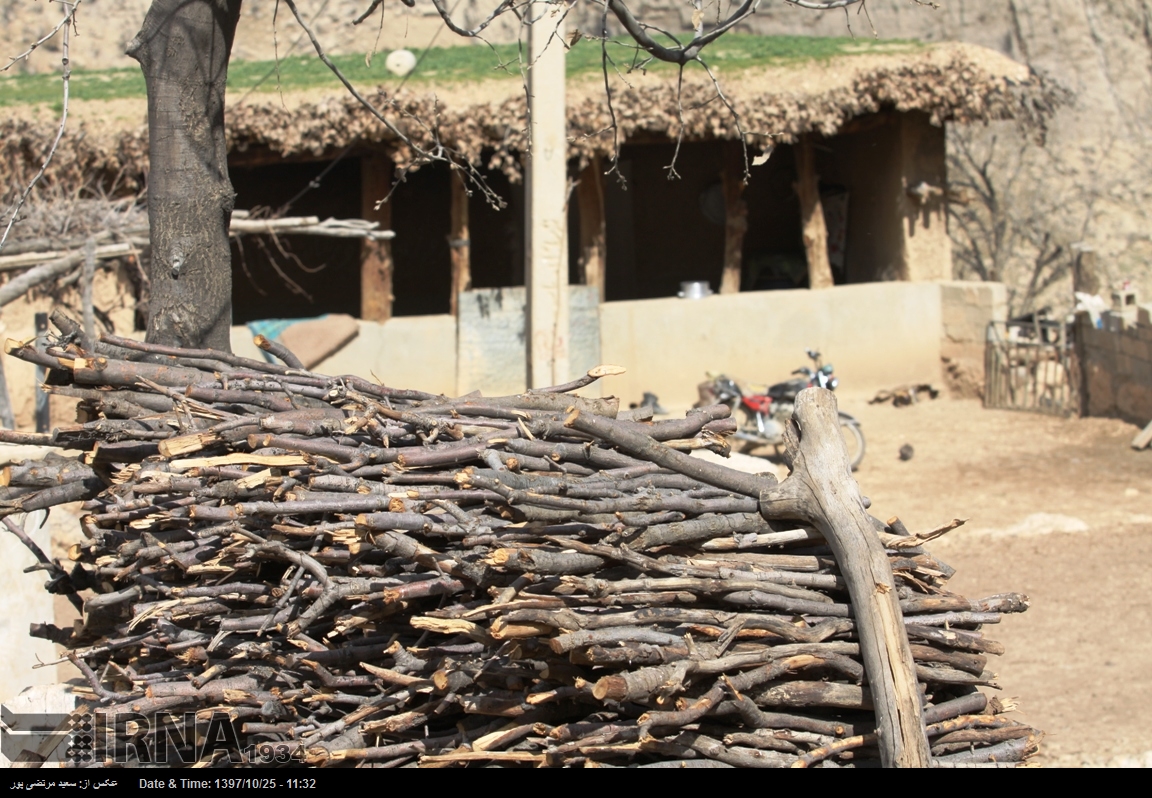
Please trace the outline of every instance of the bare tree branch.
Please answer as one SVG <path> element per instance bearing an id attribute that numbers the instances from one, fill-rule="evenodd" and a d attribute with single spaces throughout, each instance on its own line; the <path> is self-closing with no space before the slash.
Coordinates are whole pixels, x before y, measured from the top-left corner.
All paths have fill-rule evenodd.
<path id="1" fill-rule="evenodd" d="M 446 26 L 455 33 L 464 37 L 475 38 L 497 18 L 507 11 L 517 6 L 516 0 L 503 0 L 500 4 L 486 19 L 473 29 L 465 29 L 455 23 L 451 17 L 451 12 L 447 7 L 443 0 L 432 0 L 434 6 Z M 520 2 L 521 7 L 528 5 L 528 2 Z"/>
<path id="2" fill-rule="evenodd" d="M 967 128 L 954 128 L 949 132 L 948 159 L 950 190 L 957 200 L 949 203 L 950 229 L 958 275 L 1006 283 L 1012 317 L 1031 311 L 1039 304 L 1054 304 L 1071 299 L 1071 293 L 1062 291 L 1059 299 L 1050 292 L 1069 276 L 1075 257 L 1074 244 L 1090 236 L 1097 202 L 1111 190 L 1093 164 L 1085 163 L 1075 167 L 1038 144 L 1028 130 L 1002 130 L 992 134 Z M 1035 192 L 1038 182 L 1050 187 L 1044 192 Z M 1066 173 L 1068 181 L 1056 179 Z"/>
<path id="3" fill-rule="evenodd" d="M 817 2 L 813 0 L 785 0 L 786 3 L 800 7 L 813 10 L 831 10 L 839 8 L 844 8 L 861 2 L 863 0 L 827 0 L 827 2 Z"/>
<path id="4" fill-rule="evenodd" d="M 719 98 L 732 116 L 738 132 L 742 149 L 744 166 L 743 181 L 746 185 L 750 178 L 750 167 L 747 143 L 747 136 L 743 128 L 741 118 L 735 107 L 725 95 L 718 80 L 709 66 L 699 55 L 696 60 L 703 66 L 713 83 Z"/>
<path id="5" fill-rule="evenodd" d="M 0 72 L 6 71 L 19 61 L 27 58 L 40 46 L 51 39 L 63 28 L 69 25 L 72 21 L 78 8 L 84 0 L 76 0 L 70 3 L 63 0 L 53 0 L 60 2 L 68 8 L 68 12 L 57 24 L 54 28 L 31 45 L 22 53 L 9 59 L 9 63 L 0 69 Z"/>
<path id="6" fill-rule="evenodd" d="M 33 189 L 45 173 L 55 154 L 65 129 L 68 115 L 70 78 L 71 70 L 69 59 L 69 50 L 71 23 L 82 0 L 76 0 L 71 4 L 58 0 L 64 4 L 68 10 L 65 16 L 49 36 L 54 35 L 57 30 L 63 29 L 62 54 L 62 79 L 63 83 L 61 120 L 55 137 L 39 170 L 24 190 L 11 212 L 4 232 L 0 239 L 0 250 L 1 252 L 25 202 Z M 42 39 L 29 49 L 29 53 L 47 39 Z"/>
<path id="7" fill-rule="evenodd" d="M 336 76 L 352 96 L 393 134 L 416 154 L 419 162 L 445 162 L 463 171 L 467 177 L 483 194 L 493 207 L 503 207 L 505 203 L 487 184 L 484 178 L 472 164 L 453 150 L 443 145 L 433 130 L 424 126 L 431 135 L 435 145 L 433 151 L 425 150 L 391 122 L 380 110 L 358 91 L 329 57 L 310 26 L 305 22 L 294 0 L 284 0 L 299 24 L 307 34 L 319 58 Z M 401 182 L 407 170 L 402 170 L 397 182 Z"/>
<path id="8" fill-rule="evenodd" d="M 703 33 L 702 21 L 699 25 L 697 33 L 687 45 L 674 48 L 665 47 L 654 40 L 647 31 L 651 26 L 640 23 L 621 0 L 607 0 L 607 6 L 620 22 L 631 37 L 644 49 L 657 59 L 682 65 L 695 59 L 704 47 L 754 13 L 760 4 L 760 0 L 746 0 L 722 23 L 707 33 Z"/>

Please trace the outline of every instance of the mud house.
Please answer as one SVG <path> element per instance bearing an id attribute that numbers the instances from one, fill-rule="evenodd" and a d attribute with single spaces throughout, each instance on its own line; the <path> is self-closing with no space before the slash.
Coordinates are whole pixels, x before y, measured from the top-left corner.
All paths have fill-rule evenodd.
<path id="1" fill-rule="evenodd" d="M 575 370 L 603 361 L 629 365 L 630 373 L 611 387 L 629 398 L 645 389 L 686 396 L 705 369 L 769 376 L 792 368 L 806 345 L 836 353 L 843 382 L 863 389 L 903 381 L 940 379 L 943 350 L 972 344 L 971 361 L 980 364 L 981 320 L 998 311 L 996 289 L 951 291 L 940 282 L 951 278 L 944 124 L 1042 115 L 1044 96 L 1027 69 L 998 54 L 971 45 L 903 45 L 720 73 L 724 99 L 703 73 L 686 75 L 681 89 L 674 71 L 635 72 L 614 88 L 610 108 L 599 73 L 570 78 L 568 92 L 570 199 L 568 233 Z M 320 369 L 356 371 L 444 392 L 523 389 L 523 194 L 519 181 L 526 99 L 519 79 L 490 80 L 420 84 L 371 94 L 417 142 L 428 143 L 433 127 L 442 141 L 478 163 L 503 210 L 442 163 L 404 172 L 412 154 L 354 100 L 337 90 L 238 102 L 228 108 L 230 168 L 239 208 L 252 213 L 370 219 L 396 232 L 394 241 L 244 237 L 234 248 L 234 323 L 341 313 L 358 318 L 359 336 Z M 65 140 L 60 179 L 115 175 L 122 185 L 145 182 L 147 134 L 129 114 L 123 123 L 92 124 Z M 48 135 L 51 125 L 13 119 L 4 157 L 10 172 L 27 171 L 36 136 Z M 973 324 L 956 338 L 945 333 L 948 295 L 976 305 Z M 835 287 L 825 292 L 808 289 L 812 261 L 825 249 Z M 717 295 L 692 303 L 675 298 L 684 281 L 707 281 Z M 827 243 L 806 241 L 804 218 L 822 217 Z M 749 179 L 745 185 L 741 129 L 749 142 Z M 251 350 L 248 332 L 238 327 L 234 346 Z M 403 172 L 387 203 L 376 207 Z"/>

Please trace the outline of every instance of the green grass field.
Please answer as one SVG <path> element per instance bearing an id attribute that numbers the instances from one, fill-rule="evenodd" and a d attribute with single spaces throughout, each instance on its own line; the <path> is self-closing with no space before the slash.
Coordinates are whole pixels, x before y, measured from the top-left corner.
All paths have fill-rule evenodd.
<path id="1" fill-rule="evenodd" d="M 835 56 L 920 48 L 919 44 L 910 41 L 782 36 L 774 37 L 728 34 L 704 50 L 705 60 L 721 72 L 811 60 L 825 60 Z M 429 48 L 408 80 L 411 85 L 432 82 L 461 82 L 493 77 L 519 78 L 519 53 L 517 45 L 471 46 Z M 232 62 L 228 82 L 230 93 L 260 92 L 293 91 L 339 85 L 334 75 L 311 53 L 297 54 L 275 61 Z M 70 96 L 80 100 L 105 100 L 146 96 L 143 78 L 138 68 L 100 70 L 75 70 L 70 77 Z M 61 104 L 61 82 L 58 74 L 0 76 L 0 105 Z M 397 85 L 401 80 L 384 70 L 385 51 L 372 58 L 370 65 L 363 54 L 333 57 L 334 62 L 355 85 Z M 571 77 L 600 69 L 601 49 L 599 42 L 584 40 L 572 47 L 567 56 L 567 71 Z M 622 72 L 645 61 L 632 45 L 616 42 L 609 44 L 608 53 Z M 653 61 L 646 68 L 671 71 L 670 65 Z"/>

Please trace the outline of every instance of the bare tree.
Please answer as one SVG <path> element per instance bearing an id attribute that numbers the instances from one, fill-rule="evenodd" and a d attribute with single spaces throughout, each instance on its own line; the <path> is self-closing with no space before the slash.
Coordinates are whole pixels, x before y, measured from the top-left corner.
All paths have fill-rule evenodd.
<path id="1" fill-rule="evenodd" d="M 1090 237 L 1097 204 L 1110 191 L 1099 171 L 1089 164 L 1076 170 L 1044 145 L 1042 140 L 1010 123 L 1000 123 L 990 129 L 953 126 L 948 134 L 948 163 L 951 200 L 949 208 L 955 277 L 1000 282 L 1007 285 L 1010 315 L 1016 316 L 1036 311 L 1043 304 L 1067 305 L 1071 300 L 1070 290 L 1057 298 L 1052 291 L 1070 276 L 1076 257 L 1076 244 Z"/>
<path id="2" fill-rule="evenodd" d="M 228 177 L 224 114 L 227 71 L 242 0 L 153 0 L 141 29 L 126 50 L 142 65 L 148 96 L 150 174 L 148 192 L 152 246 L 148 340 L 155 343 L 228 350 L 231 318 L 231 270 L 228 230 L 235 195 Z M 709 72 L 721 101 L 740 123 L 704 57 L 705 48 L 754 14 L 763 0 L 693 0 L 692 28 L 681 35 L 643 22 L 623 0 L 584 0 L 600 7 L 602 63 L 609 106 L 608 70 L 616 65 L 609 47 L 619 46 L 606 35 L 610 19 L 626 33 L 636 54 L 633 67 L 654 59 L 685 67 L 695 64 Z M 437 161 L 450 163 L 470 178 L 473 186 L 495 200 L 476 167 L 433 136 L 432 146 L 419 147 L 391 120 L 387 108 L 379 108 L 354 88 L 331 59 L 293 0 L 281 0 L 308 36 L 316 53 L 357 100 L 415 154 L 413 166 Z M 446 26 L 458 36 L 483 39 L 485 30 L 500 17 L 512 14 L 521 26 L 529 23 L 533 7 L 559 8 L 563 19 L 582 0 L 500 0 L 488 16 L 472 28 L 459 24 L 446 0 L 430 0 Z M 814 10 L 845 9 L 863 0 L 781 0 L 786 3 Z M 368 9 L 355 20 L 357 24 L 370 18 L 382 6 L 382 0 L 368 0 Z M 59 0 L 68 9 L 65 30 L 83 0 Z M 411 7 L 416 0 L 400 0 Z"/>

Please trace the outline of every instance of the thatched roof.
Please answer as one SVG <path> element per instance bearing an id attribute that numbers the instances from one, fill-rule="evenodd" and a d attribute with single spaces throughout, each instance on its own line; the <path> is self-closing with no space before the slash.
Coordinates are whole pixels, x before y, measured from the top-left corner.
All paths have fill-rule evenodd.
<path id="1" fill-rule="evenodd" d="M 852 119 L 885 110 L 926 112 L 934 124 L 1014 119 L 1041 126 L 1060 99 L 1060 93 L 1021 65 L 993 51 L 964 43 L 897 47 L 888 53 L 845 56 L 823 61 L 722 73 L 719 81 L 754 144 L 789 143 L 805 132 L 833 135 Z M 470 159 L 511 172 L 518 169 L 518 154 L 525 147 L 525 97 L 520 81 L 505 79 L 390 93 L 379 89 L 368 97 L 420 145 L 431 144 L 432 135 Z M 373 116 L 343 91 L 334 90 L 321 94 L 282 97 L 230 106 L 228 113 L 229 148 L 233 154 L 254 153 L 291 158 L 324 158 L 351 147 L 387 147 L 401 164 L 411 155 Z M 664 69 L 613 78 L 612 103 L 621 141 L 643 137 L 676 137 L 681 128 L 686 141 L 737 138 L 736 122 L 718 98 L 716 89 L 701 70 L 686 71 L 679 98 L 675 71 Z M 51 177 L 74 185 L 77 179 L 108 179 L 118 175 L 126 188 L 139 181 L 147 169 L 147 130 L 137 122 L 110 124 L 89 122 L 73 127 L 63 140 Z M 568 101 L 572 156 L 612 152 L 611 118 L 601 76 L 569 80 Z M 11 118 L 0 123 L 0 167 L 10 179 L 30 177 L 55 130 L 54 121 Z"/>

